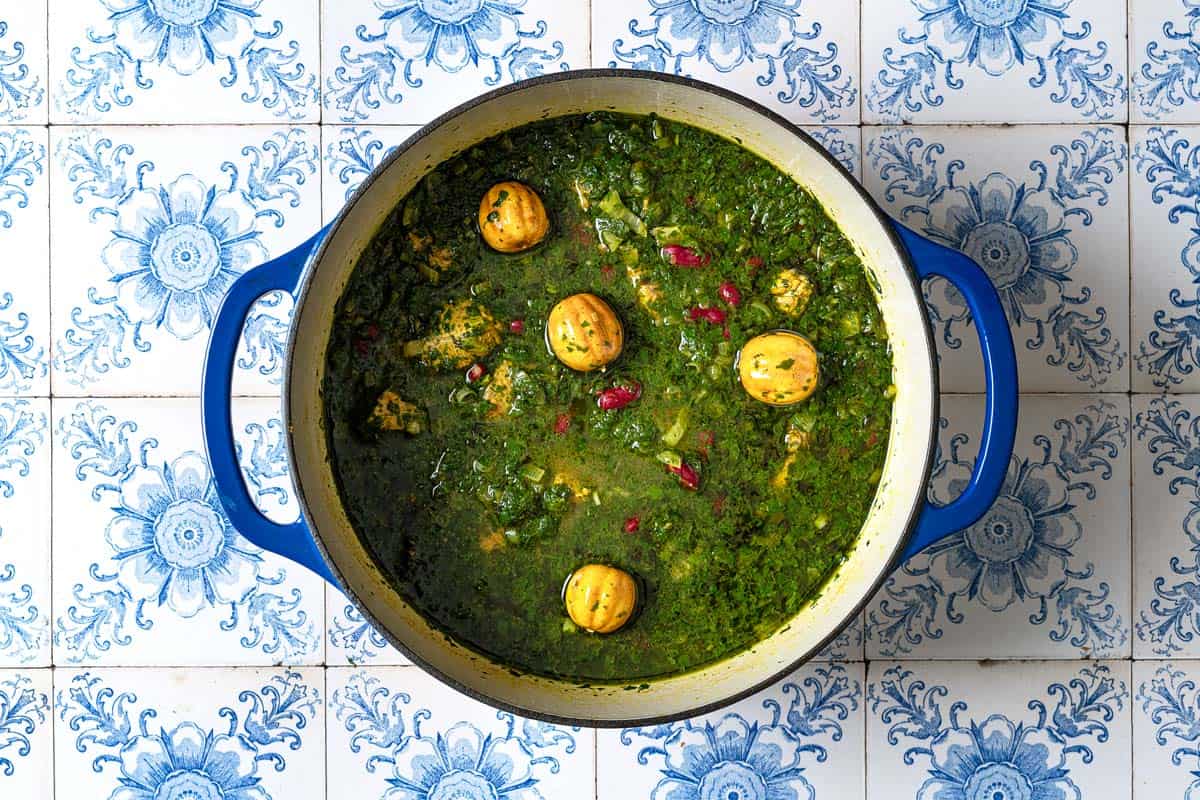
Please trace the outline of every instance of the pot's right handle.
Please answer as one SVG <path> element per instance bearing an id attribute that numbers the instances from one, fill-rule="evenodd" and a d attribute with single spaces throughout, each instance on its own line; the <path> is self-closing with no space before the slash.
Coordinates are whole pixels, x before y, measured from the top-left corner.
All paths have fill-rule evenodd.
<path id="1" fill-rule="evenodd" d="M 978 456 L 968 485 L 958 498 L 944 506 L 926 502 L 902 557 L 906 560 L 933 543 L 978 521 L 993 503 L 1000 492 L 1013 450 L 1018 412 L 1018 381 L 1015 351 L 1011 334 L 999 295 L 985 272 L 968 256 L 922 237 L 903 225 L 893 224 L 908 251 L 918 274 L 923 279 L 936 275 L 949 280 L 964 297 L 978 332 L 986 381 L 985 415 Z"/>

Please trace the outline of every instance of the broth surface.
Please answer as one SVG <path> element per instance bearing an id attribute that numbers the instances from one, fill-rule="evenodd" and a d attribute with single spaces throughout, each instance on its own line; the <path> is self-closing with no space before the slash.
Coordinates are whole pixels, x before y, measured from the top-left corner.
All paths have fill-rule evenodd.
<path id="1" fill-rule="evenodd" d="M 337 309 L 324 386 L 334 470 L 352 524 L 406 599 L 453 638 L 521 670 L 581 680 L 622 682 L 693 669 L 739 652 L 773 632 L 810 600 L 853 545 L 869 510 L 884 463 L 895 390 L 887 334 L 864 267 L 846 239 L 812 196 L 788 176 L 733 142 L 670 120 L 609 114 L 560 117 L 515 129 L 440 165 L 399 205 L 363 253 Z M 779 328 L 803 334 L 820 351 L 821 384 L 811 399 L 777 408 L 750 397 L 739 383 L 734 360 L 748 339 Z M 585 291 L 609 302 L 624 326 L 624 351 L 606 370 L 581 373 L 564 367 L 546 347 L 546 319 L 556 302 Z M 613 564 L 636 576 L 641 594 L 637 615 L 615 634 L 589 634 L 569 622 L 560 593 L 567 575 L 586 563 Z M 494 252 L 482 241 L 476 220 L 481 198 L 495 183 L 522 181 L 540 194 L 552 224 L 542 244 L 516 256 Z M 478 360 L 485 373 L 405 357 L 406 344 L 429 337 L 444 306 L 467 299 L 495 317 L 500 343 Z M 811 281 L 812 298 L 791 308 L 779 287 L 784 269 Z M 394 413 L 410 431 L 381 429 L 378 401 L 387 393 L 416 410 Z M 639 398 L 619 409 L 602 410 L 596 395 L 613 387 L 640 388 Z"/>

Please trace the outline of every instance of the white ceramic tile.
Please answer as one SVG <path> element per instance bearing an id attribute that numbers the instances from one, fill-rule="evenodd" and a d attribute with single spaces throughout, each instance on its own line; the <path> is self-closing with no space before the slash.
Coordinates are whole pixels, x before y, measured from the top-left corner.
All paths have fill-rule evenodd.
<path id="1" fill-rule="evenodd" d="M 1196 719 L 1200 712 L 1196 689 L 1200 664 L 1193 661 L 1142 661 L 1133 663 L 1133 685 L 1136 689 L 1133 722 L 1133 800 L 1152 800 L 1169 797 L 1192 797 L 1200 788 L 1200 753 L 1197 749 Z"/>
<path id="2" fill-rule="evenodd" d="M 46 86 L 47 82 L 47 41 L 46 0 L 30 0 L 26 2 L 8 2 L 0 12 L 0 123 L 44 124 L 47 120 Z"/>
<path id="3" fill-rule="evenodd" d="M 796 122 L 859 122 L 859 8 L 857 3 L 801 3 L 796 0 L 767 3 L 720 0 L 613 0 L 592 3 L 592 57 L 594 66 L 646 69 L 685 75 L 725 87 L 761 102 Z"/>
<path id="4" fill-rule="evenodd" d="M 1129 402 L 1126 396 L 1022 396 L 1015 452 L 999 499 L 979 522 L 916 555 L 889 577 L 867 611 L 867 658 L 1127 658 L 1130 652 L 1130 529 Z M 942 415 L 948 424 L 941 431 L 930 495 L 942 503 L 957 495 L 968 479 L 976 457 L 983 412 L 983 397 L 943 396 Z"/>
<path id="5" fill-rule="evenodd" d="M 220 508 L 203 451 L 198 401 L 189 399 L 55 400 L 54 522 L 54 648 L 56 664 L 163 665 L 314 664 L 323 660 L 324 590 L 321 580 L 301 567 L 253 547 L 232 529 Z M 279 519 L 294 517 L 277 401 L 260 398 L 235 401 L 235 433 L 248 486 L 260 506 Z"/>
<path id="6" fill-rule="evenodd" d="M 17 671 L 0 669 L 0 792 L 4 797 L 25 800 L 50 800 L 53 796 L 52 785 L 53 745 L 50 701 L 52 676 L 50 669 Z"/>
<path id="7" fill-rule="evenodd" d="M 1131 705 L 1130 662 L 872 662 L 868 669 L 867 725 L 868 796 L 874 798 L 918 797 L 922 798 L 1095 798 L 1125 800 L 1130 798 Z"/>
<path id="8" fill-rule="evenodd" d="M 356 126 L 322 126 L 322 208 L 323 222 L 328 223 L 346 204 L 353 192 L 378 164 L 395 148 L 411 136 L 418 128 L 414 126 L 381 126 L 368 127 Z"/>
<path id="9" fill-rule="evenodd" d="M 499 712 L 450 689 L 413 666 L 364 669 L 332 668 L 328 670 L 327 755 L 330 796 L 344 797 L 479 798 L 591 798 L 595 779 L 595 733 L 589 730 L 552 725 Z"/>
<path id="10" fill-rule="evenodd" d="M 1200 397 L 1192 395 L 1134 396 L 1132 458 L 1133 471 L 1134 609 L 1136 614 L 1134 653 L 1136 658 L 1193 658 L 1200 654 L 1200 617 L 1197 613 L 1196 598 L 1200 588 L 1200 528 L 1196 527 L 1200 503 L 1200 468 L 1194 455 L 1200 443 Z"/>
<path id="11" fill-rule="evenodd" d="M 1132 163 L 1131 186 L 1131 247 L 1134 255 L 1132 274 L 1132 342 L 1135 391 L 1173 391 L 1192 392 L 1200 390 L 1200 315 L 1200 296 L 1196 281 L 1200 271 L 1200 213 L 1197 184 L 1200 174 L 1200 128 L 1138 127 L 1131 128 Z"/>
<path id="12" fill-rule="evenodd" d="M 516 2 L 454 2 L 450 0 L 398 4 L 395 0 L 323 0 L 322 50 L 323 56 L 324 122 L 352 122 L 420 124 L 470 98 L 496 86 L 560 70 L 588 66 L 588 4 L 555 0 L 520 0 Z"/>
<path id="13" fill-rule="evenodd" d="M 49 0 L 51 121 L 62 124 L 81 122 L 134 123 L 319 122 L 319 36 L 318 0 L 207 0 Z"/>
<path id="14" fill-rule="evenodd" d="M 971 255 L 984 268 L 1000 293 L 1017 350 L 1021 390 L 1027 392 L 1104 390 L 1125 392 L 1129 385 L 1129 267 L 1127 147 L 1122 129 L 1041 126 L 1020 128 L 951 127 L 867 129 L 866 186 L 889 213 L 924 235 Z M 925 283 L 925 294 L 939 350 L 943 392 L 980 392 L 984 384 L 975 331 L 961 295 L 940 277 Z"/>
<path id="15" fill-rule="evenodd" d="M 163 670 L 123 668 L 82 671 L 59 669 L 55 675 L 55 785 L 57 797 L 99 798 L 196 798 L 318 800 L 325 796 L 325 735 L 324 676 L 320 669 L 245 669 Z"/>
<path id="16" fill-rule="evenodd" d="M 1200 21 L 1194 13 L 1194 5 L 1184 0 L 1129 0 L 1130 30 L 1131 119 L 1135 122 L 1200 122 L 1200 65 L 1195 56 L 1195 44 L 1200 33 Z"/>
<path id="17" fill-rule="evenodd" d="M 863 16 L 864 121 L 872 122 L 1045 122 L 1126 121 L 1127 115 L 1126 3 L 1122 2 L 1083 3 L 1061 0 L 1033 4 L 1015 0 L 870 0 L 871 12 Z"/>
<path id="18" fill-rule="evenodd" d="M 0 666 L 50 666 L 51 521 L 48 514 L 51 494 L 51 446 L 49 424 L 50 401 L 45 399 L 0 399 Z"/>
<path id="19" fill-rule="evenodd" d="M 851 800 L 865 797 L 863 664 L 825 665 L 809 664 L 776 685 L 719 712 L 682 722 L 629 729 L 598 731 L 598 799 L 654 798 L 833 798 Z"/>
<path id="20" fill-rule="evenodd" d="M 0 395 L 49 395 L 49 359 L 50 317 L 48 204 L 49 200 L 46 150 L 47 132 L 45 128 L 0 127 L 0 272 L 3 276 L 0 286 Z M 3 91 L 3 76 L 0 72 L 0 95 Z"/>
<path id="21" fill-rule="evenodd" d="M 167 134 L 155 127 L 52 128 L 53 173 L 52 230 L 71 233 L 52 238 L 54 381 L 56 395 L 94 395 L 197 394 L 211 323 L 222 297 L 236 275 L 302 243 L 318 230 L 320 221 L 319 128 L 245 127 L 177 127 Z M 271 294 L 251 311 L 238 357 L 234 388 L 238 394 L 277 395 L 291 298 Z"/>

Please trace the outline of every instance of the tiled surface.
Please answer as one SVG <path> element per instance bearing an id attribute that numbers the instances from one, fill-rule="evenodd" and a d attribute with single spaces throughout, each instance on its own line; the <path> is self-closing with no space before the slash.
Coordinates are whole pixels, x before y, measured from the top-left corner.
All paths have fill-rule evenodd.
<path id="1" fill-rule="evenodd" d="M 958 127 L 868 128 L 866 186 L 891 214 L 924 235 L 972 255 L 989 274 L 1000 293 L 1016 346 L 1023 391 L 1124 391 L 1128 390 L 1129 256 L 1127 152 L 1124 129 L 1109 127 L 1040 127 L 986 128 Z M 982 364 L 963 298 L 946 280 L 936 277 L 925 286 L 941 359 L 943 391 L 978 392 L 983 390 Z"/>
<path id="2" fill-rule="evenodd" d="M 913 557 L 892 574 L 867 610 L 867 653 L 869 658 L 963 659 L 1130 657 L 1130 492 L 1129 400 L 1126 395 L 1070 395 L 1024 395 L 1013 460 L 999 498 L 982 521 Z M 971 474 L 983 417 L 983 396 L 943 396 L 942 415 L 948 424 L 943 430 L 930 493 L 939 501 L 948 501 Z"/>
<path id="3" fill-rule="evenodd" d="M 1199 793 L 1200 645 L 1200 323 L 1200 21 L 1194 0 L 862 0 L 509 0 L 36 0 L 0 4 L 0 798 L 326 798 L 809 798 L 1183 798 Z M 1018 446 L 1001 499 L 980 524 L 902 565 L 851 628 L 810 665 L 740 704 L 689 723 L 596 733 L 514 719 L 455 694 L 405 662 L 333 588 L 244 542 L 216 511 L 201 450 L 196 392 L 212 312 L 234 273 L 289 249 L 330 218 L 385 153 L 443 110 L 491 86 L 569 68 L 612 65 L 665 70 L 714 81 L 753 97 L 810 130 L 900 220 L 978 258 L 1001 291 L 1018 350 L 1023 392 Z M 295 517 L 276 399 L 291 299 L 272 295 L 250 317 L 235 373 L 235 432 L 247 485 L 270 517 Z M 975 459 L 982 403 L 976 334 L 956 292 L 934 282 L 925 287 L 942 361 L 945 419 L 932 495 L 951 495 Z M 173 566 L 148 539 L 174 531 L 177 545 L 221 551 L 197 571 Z M 189 221 L 165 241 L 159 221 Z"/>
<path id="4" fill-rule="evenodd" d="M 864 797 L 865 771 L 864 753 L 865 723 L 863 711 L 864 663 L 849 663 L 828 665 L 808 664 L 771 687 L 723 710 L 671 726 L 653 726 L 598 732 L 597 760 L 599 798 L 687 796 L 697 785 L 722 790 L 712 797 L 742 797 L 757 777 L 766 787 L 766 797 L 824 796 L 855 800 Z"/>
<path id="5" fill-rule="evenodd" d="M 957 797 L 986 799 L 1026 797 L 1101 798 L 1112 800 L 1131 797 L 1130 752 L 1133 747 L 1130 662 L 877 662 L 869 663 L 866 690 L 867 721 L 868 795 L 875 797 Z M 1174 795 L 1138 795 L 1152 798 Z"/>

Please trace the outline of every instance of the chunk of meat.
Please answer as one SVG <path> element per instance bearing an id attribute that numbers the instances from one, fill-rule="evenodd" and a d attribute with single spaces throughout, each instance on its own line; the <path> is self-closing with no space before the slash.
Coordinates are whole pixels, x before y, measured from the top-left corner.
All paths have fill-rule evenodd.
<path id="1" fill-rule="evenodd" d="M 500 344 L 502 328 L 485 306 L 466 298 L 449 302 L 443 307 L 435 320 L 429 335 L 422 339 L 405 343 L 403 352 L 406 357 L 418 359 L 421 363 L 434 368 L 464 368 L 485 357 Z"/>
<path id="2" fill-rule="evenodd" d="M 386 390 L 379 397 L 367 421 L 370 426 L 383 431 L 402 431 L 411 435 L 417 435 L 425 430 L 426 417 L 425 412 L 412 403 L 405 400 L 393 390 Z"/>
<path id="3" fill-rule="evenodd" d="M 514 380 L 516 371 L 511 362 L 506 359 L 500 362 L 493 373 L 490 381 L 483 391 L 483 397 L 492 407 L 486 415 L 488 419 L 495 419 L 509 414 L 513 407 L 514 391 Z"/>

